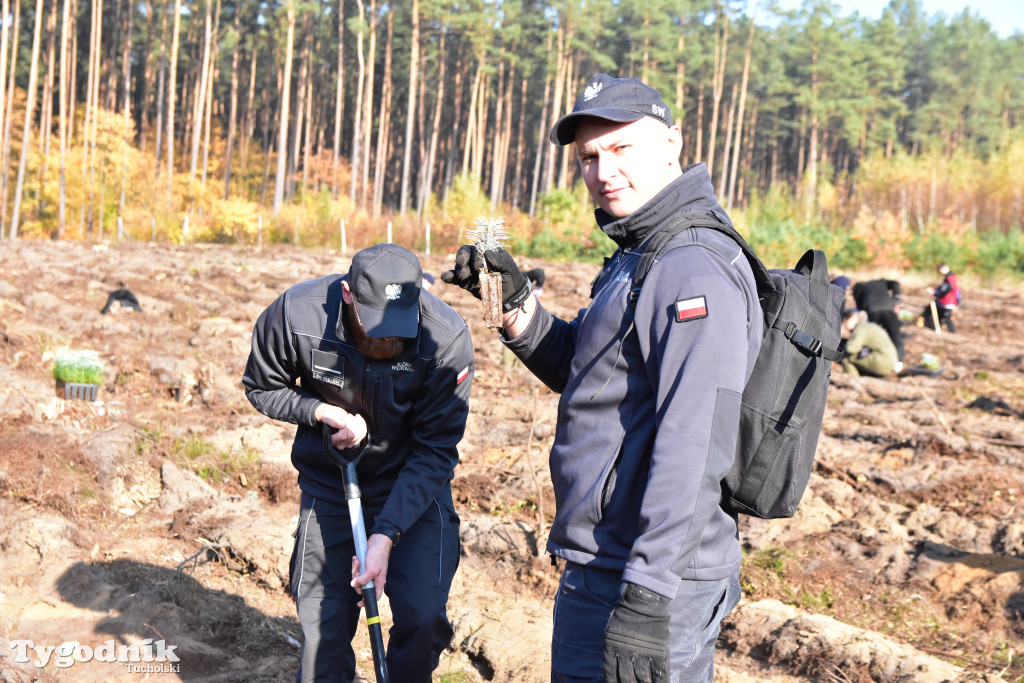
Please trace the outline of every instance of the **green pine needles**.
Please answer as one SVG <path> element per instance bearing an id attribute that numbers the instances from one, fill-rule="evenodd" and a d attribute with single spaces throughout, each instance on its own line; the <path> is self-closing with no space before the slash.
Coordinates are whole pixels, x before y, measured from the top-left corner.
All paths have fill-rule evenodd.
<path id="1" fill-rule="evenodd" d="M 56 353 L 52 371 L 55 379 L 65 383 L 100 384 L 105 374 L 106 369 L 97 352 L 89 350 L 69 350 Z"/>

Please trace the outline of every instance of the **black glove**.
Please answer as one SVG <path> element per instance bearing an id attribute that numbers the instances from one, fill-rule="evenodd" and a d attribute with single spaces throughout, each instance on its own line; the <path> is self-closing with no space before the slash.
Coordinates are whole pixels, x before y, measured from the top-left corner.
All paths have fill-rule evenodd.
<path id="1" fill-rule="evenodd" d="M 456 254 L 454 268 L 441 274 L 442 281 L 456 285 L 468 291 L 477 298 L 481 298 L 479 276 L 484 269 L 484 261 L 486 257 L 486 268 L 488 272 L 500 274 L 502 283 L 502 297 L 503 311 L 507 312 L 522 305 L 530 295 L 531 289 L 530 282 L 520 270 L 512 257 L 502 248 L 482 252 L 474 245 L 462 245 Z"/>
<path id="2" fill-rule="evenodd" d="M 635 584 L 626 583 L 618 604 L 613 610 L 605 630 L 603 669 L 606 683 L 661 683 L 669 681 L 669 656 L 668 649 L 670 617 L 668 613 L 669 599 Z"/>

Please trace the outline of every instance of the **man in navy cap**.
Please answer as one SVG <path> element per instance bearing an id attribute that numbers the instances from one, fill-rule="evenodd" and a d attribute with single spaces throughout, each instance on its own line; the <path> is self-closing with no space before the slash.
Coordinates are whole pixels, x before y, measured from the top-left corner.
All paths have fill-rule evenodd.
<path id="1" fill-rule="evenodd" d="M 720 507 L 721 481 L 734 463 L 741 395 L 759 350 L 763 322 L 753 274 L 737 243 L 710 229 L 690 228 L 676 234 L 648 272 L 643 288 L 634 288 L 634 277 L 647 239 L 681 222 L 683 213 L 727 223 L 704 163 L 680 169 L 681 134 L 659 92 L 638 80 L 598 74 L 590 79 L 571 112 L 558 120 L 548 136 L 555 145 L 574 145 L 582 177 L 596 205 L 596 224 L 619 245 L 593 284 L 591 304 L 570 322 L 553 317 L 529 292 L 529 282 L 506 251 L 463 246 L 442 279 L 478 294 L 481 266 L 503 275 L 504 341 L 533 373 L 561 395 L 550 463 L 557 508 L 547 543 L 548 552 L 565 562 L 554 610 L 552 681 L 712 681 L 715 644 L 722 619 L 740 600 L 739 570 L 741 562 L 737 518 Z"/>
<path id="2" fill-rule="evenodd" d="M 388 594 L 394 622 L 386 651 L 391 682 L 428 683 L 454 632 L 445 614 L 449 590 L 459 559 L 459 519 L 454 509 L 450 485 L 466 423 L 473 370 L 473 351 L 469 331 L 460 314 L 422 288 L 422 270 L 416 254 L 394 244 L 382 244 L 357 252 L 346 275 L 331 275 L 293 285 L 260 315 L 253 332 L 252 348 L 242 381 L 250 403 L 266 416 L 298 425 L 291 454 L 301 492 L 300 513 L 290 571 L 290 584 L 303 634 L 298 681 L 353 681 L 356 661 L 350 642 L 358 625 L 360 597 L 355 589 L 373 580 L 378 595 Z M 338 430 L 331 438 L 337 449 L 358 448 L 368 436 L 370 445 L 357 466 L 365 517 L 369 529 L 365 565 L 353 570 L 355 552 L 341 472 L 323 451 L 323 424 Z"/>

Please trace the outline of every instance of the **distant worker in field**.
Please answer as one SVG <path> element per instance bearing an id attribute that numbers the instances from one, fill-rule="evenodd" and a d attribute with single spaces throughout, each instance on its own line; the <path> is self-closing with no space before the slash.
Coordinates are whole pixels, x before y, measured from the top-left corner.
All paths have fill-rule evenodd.
<path id="1" fill-rule="evenodd" d="M 539 267 L 525 271 L 524 274 L 531 283 L 533 295 L 538 297 L 542 295 L 544 285 L 546 281 L 546 275 L 544 269 Z"/>
<path id="2" fill-rule="evenodd" d="M 935 316 L 929 303 L 917 321 L 917 327 L 928 327 L 936 330 L 944 324 L 951 334 L 956 332 L 955 325 L 953 318 L 961 299 L 961 292 L 956 275 L 951 270 L 948 264 L 944 262 L 940 262 L 937 267 L 938 273 L 943 276 L 943 281 L 937 288 L 927 287 L 927 293 L 933 297 L 935 306 Z M 933 318 L 938 317 L 937 321 Z"/>
<path id="3" fill-rule="evenodd" d="M 896 348 L 898 359 L 896 372 L 902 370 L 905 352 L 900 320 L 898 315 L 901 299 L 901 290 L 899 281 L 886 279 L 878 279 L 854 284 L 852 290 L 855 306 L 866 313 L 867 320 L 880 326 L 885 330 Z"/>
<path id="4" fill-rule="evenodd" d="M 753 273 L 737 242 L 717 231 L 692 228 L 675 234 L 639 289 L 633 288 L 644 241 L 663 230 L 670 231 L 683 213 L 693 213 L 727 222 L 704 163 L 680 168 L 681 133 L 657 91 L 636 79 L 593 75 L 570 113 L 557 120 L 548 138 L 557 145 L 574 145 L 581 175 L 596 205 L 596 223 L 619 247 L 593 283 L 591 303 L 572 322 L 556 318 L 530 292 L 530 283 L 508 252 L 464 245 L 442 279 L 480 296 L 479 274 L 484 267 L 503 276 L 504 342 L 537 377 L 560 395 L 555 439 L 549 459 L 557 509 L 547 542 L 548 553 L 566 561 L 553 607 L 552 682 L 712 681 L 715 646 L 723 617 L 739 602 L 741 553 L 736 516 L 721 508 L 722 480 L 734 463 L 742 394 L 760 348 L 763 320 Z"/>
<path id="5" fill-rule="evenodd" d="M 109 294 L 105 305 L 100 312 L 105 315 L 111 312 L 115 313 L 127 309 L 138 312 L 143 312 L 137 296 L 127 288 L 124 282 L 118 282 L 118 288 Z"/>
<path id="6" fill-rule="evenodd" d="M 459 456 L 456 447 L 464 435 L 474 363 L 470 333 L 462 317 L 437 297 L 423 290 L 421 266 L 415 254 L 394 244 L 381 244 L 355 253 L 347 275 L 335 274 L 293 285 L 258 317 L 242 382 L 251 405 L 268 417 L 297 425 L 291 454 L 302 496 L 290 570 L 290 584 L 303 634 L 298 681 L 354 681 L 357 664 L 351 643 L 359 622 L 358 588 L 373 580 L 377 594 L 388 594 L 393 618 L 386 659 L 392 682 L 429 683 L 442 651 L 449 645 L 454 632 L 446 614 L 447 599 L 460 556 L 459 525 L 450 485 Z M 341 471 L 324 452 L 323 424 L 339 430 L 330 438 L 337 449 L 359 448 L 366 436 L 370 446 L 357 467 L 368 540 L 364 566 L 355 571 L 355 547 Z"/>
<path id="7" fill-rule="evenodd" d="M 856 309 L 848 309 L 843 315 L 843 327 L 847 337 L 844 357 L 841 363 L 845 371 L 850 374 L 877 377 L 885 377 L 900 370 L 896 369 L 899 363 L 896 349 L 886 330 L 879 325 L 867 320 L 866 312 Z"/>

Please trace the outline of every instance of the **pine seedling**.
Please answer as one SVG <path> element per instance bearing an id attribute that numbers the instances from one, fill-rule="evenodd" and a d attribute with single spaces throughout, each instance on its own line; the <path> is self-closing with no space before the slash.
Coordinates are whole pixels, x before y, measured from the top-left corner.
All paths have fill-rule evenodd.
<path id="1" fill-rule="evenodd" d="M 467 231 L 467 237 L 472 240 L 476 247 L 482 251 L 493 251 L 503 247 L 508 237 L 505 221 L 501 217 L 491 218 L 480 216 L 475 220 L 473 229 Z"/>
<path id="2" fill-rule="evenodd" d="M 487 327 L 493 329 L 499 329 L 503 328 L 502 303 L 502 286 L 500 274 L 487 272 L 486 258 L 482 258 L 483 267 L 479 277 L 481 300 L 484 306 L 484 322 Z M 500 217 L 489 218 L 481 216 L 476 219 L 473 229 L 467 231 L 467 236 L 481 252 L 494 251 L 502 248 L 508 236 L 504 220 Z"/>

